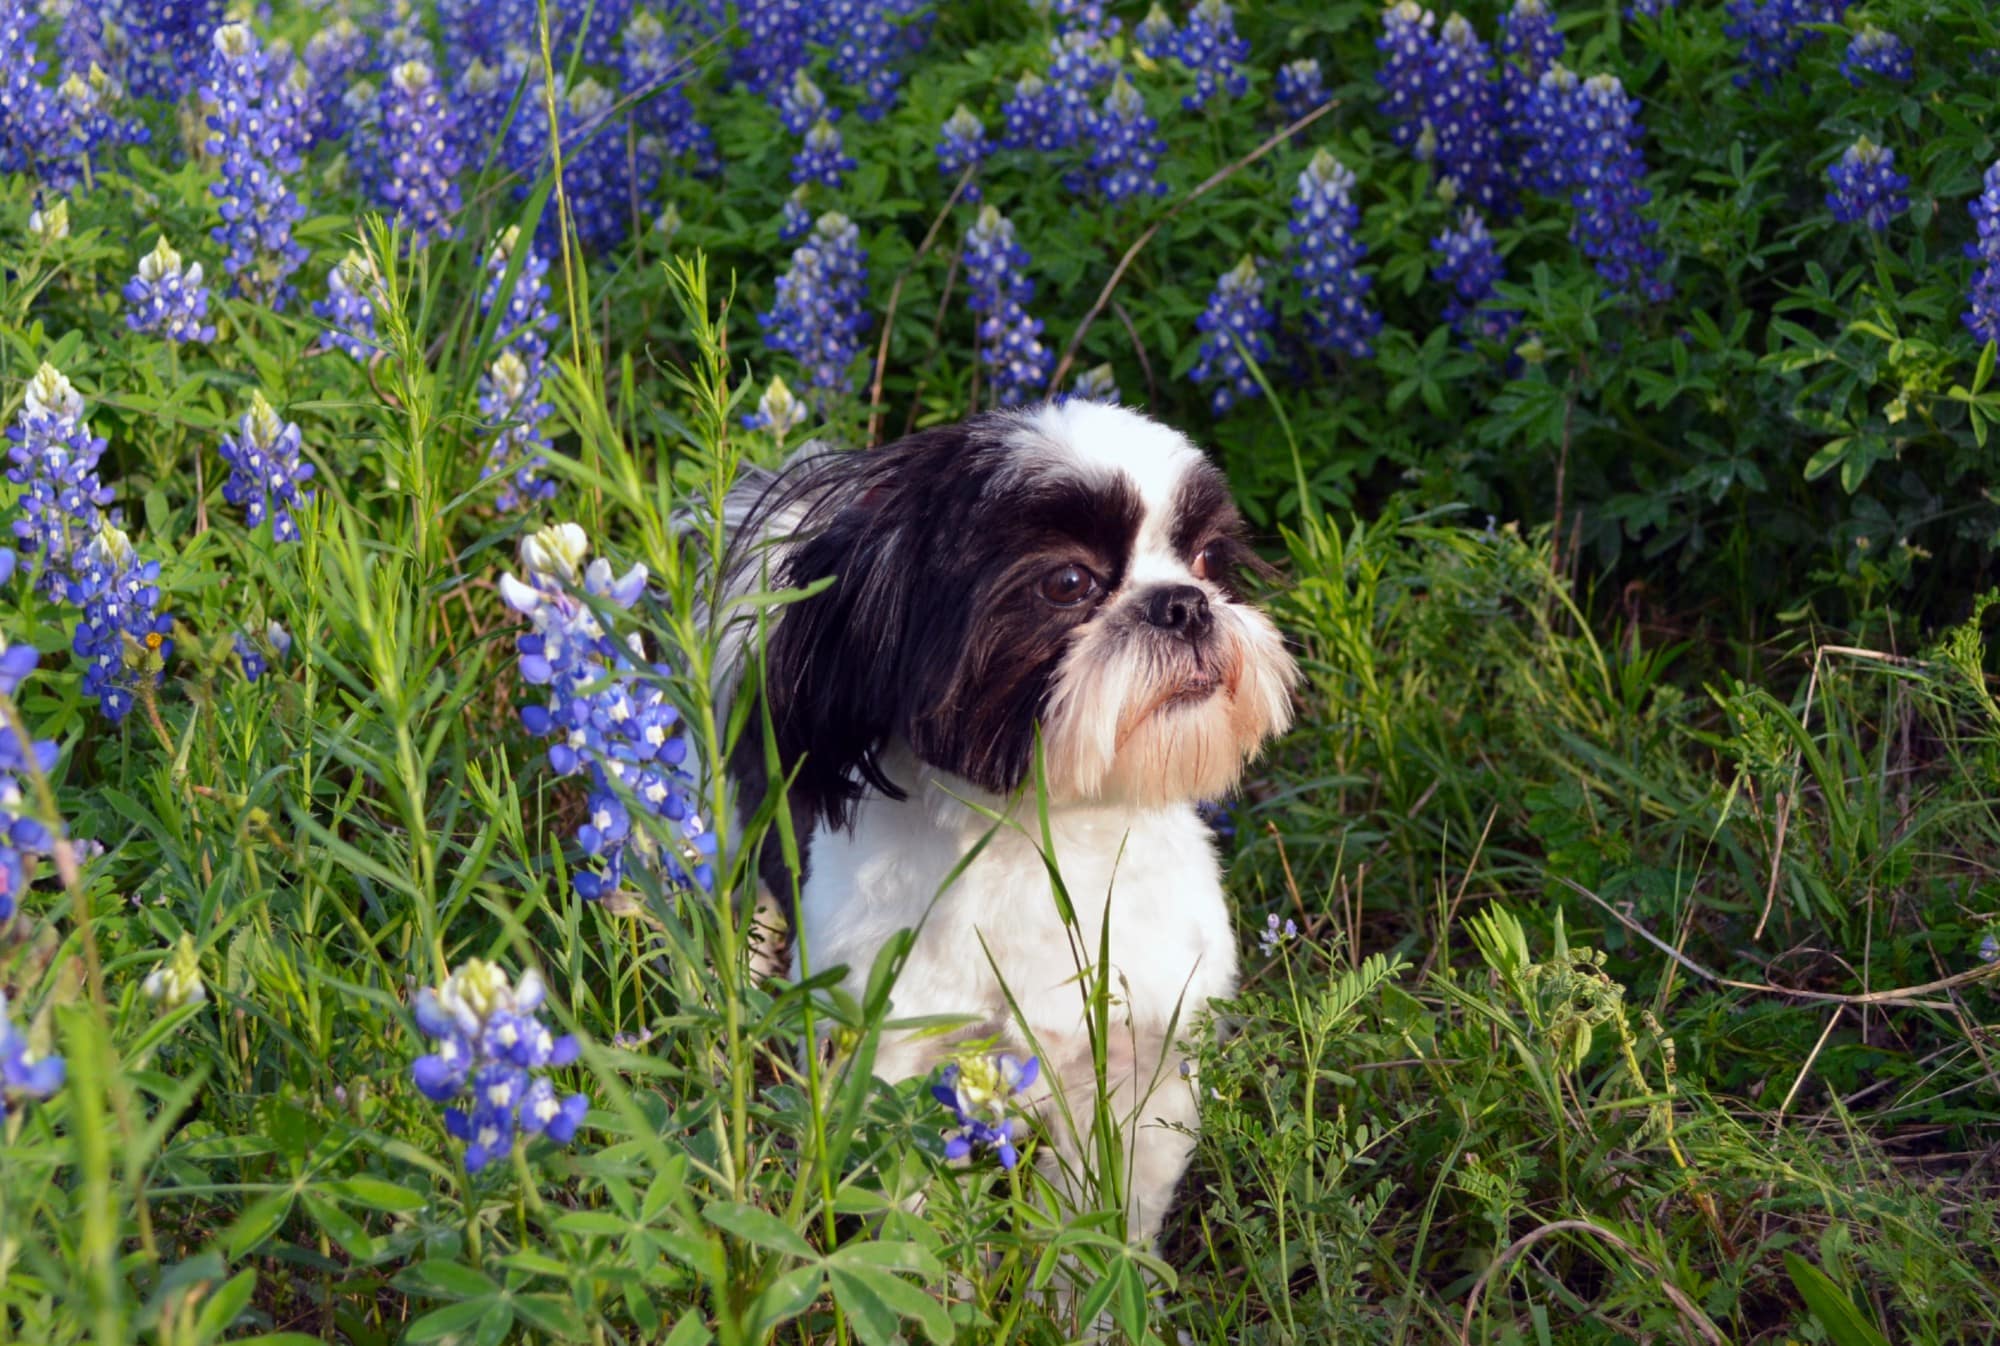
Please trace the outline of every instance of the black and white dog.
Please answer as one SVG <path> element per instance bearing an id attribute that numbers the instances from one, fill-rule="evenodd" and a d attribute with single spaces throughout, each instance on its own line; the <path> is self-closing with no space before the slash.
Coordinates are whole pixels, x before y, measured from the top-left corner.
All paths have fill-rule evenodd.
<path id="1" fill-rule="evenodd" d="M 896 1017 L 964 1015 L 976 1025 L 959 1036 L 997 1036 L 1007 1050 L 1041 1053 L 1040 1109 L 1066 1162 L 1088 1153 L 1089 1135 L 1063 1134 L 1047 1092 L 1059 1091 L 1082 1127 L 1096 1083 L 1081 986 L 1108 918 L 1112 1007 L 1108 1090 L 1125 1141 L 1130 1234 L 1152 1239 L 1191 1153 L 1198 1109 L 1174 1043 L 1211 999 L 1234 992 L 1238 964 L 1215 851 L 1194 803 L 1227 791 L 1262 744 L 1289 724 L 1296 667 L 1271 621 L 1247 600 L 1241 580 L 1258 567 L 1222 476 L 1184 436 L 1131 410 L 1081 400 L 982 415 L 866 452 L 804 452 L 779 474 L 753 473 L 729 497 L 733 586 L 827 587 L 779 612 L 768 633 L 761 676 L 806 865 L 798 891 L 792 968 L 846 966 L 857 991 L 880 947 L 901 928 L 919 931 L 892 995 Z M 926 1073 L 949 1048 L 937 1037 L 902 1033 L 883 1043 L 876 1072 L 889 1081 Z M 1054 858 L 1074 903 L 1081 940 L 1059 918 L 1042 852 L 1033 779 L 1039 731 Z M 754 720 L 732 767 L 746 817 L 765 797 L 764 742 Z M 761 858 L 765 887 L 789 904 L 794 880 L 769 844 Z M 740 678 L 748 624 L 737 619 L 724 663 Z M 997 829 L 974 805 L 1015 815 L 1022 826 Z M 984 850 L 953 880 L 951 874 L 990 831 Z"/>

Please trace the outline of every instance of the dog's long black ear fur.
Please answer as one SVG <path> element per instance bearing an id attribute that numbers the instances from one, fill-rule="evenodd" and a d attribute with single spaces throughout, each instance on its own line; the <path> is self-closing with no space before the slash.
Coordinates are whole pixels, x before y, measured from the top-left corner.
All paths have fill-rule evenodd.
<path id="1" fill-rule="evenodd" d="M 774 626 L 765 655 L 764 681 L 782 762 L 798 771 L 790 793 L 795 810 L 839 828 L 851 823 L 853 807 L 867 788 L 901 800 L 906 792 L 884 774 L 879 756 L 893 734 L 905 728 L 914 709 L 905 700 L 935 682 L 927 665 L 954 652 L 965 615 L 944 610 L 924 584 L 944 559 L 935 554 L 952 518 L 962 523 L 973 507 L 984 474 L 977 421 L 925 431 L 879 449 L 823 455 L 800 467 L 803 476 L 795 488 L 808 507 L 777 582 L 795 590 L 830 581 L 818 594 L 785 607 Z"/>

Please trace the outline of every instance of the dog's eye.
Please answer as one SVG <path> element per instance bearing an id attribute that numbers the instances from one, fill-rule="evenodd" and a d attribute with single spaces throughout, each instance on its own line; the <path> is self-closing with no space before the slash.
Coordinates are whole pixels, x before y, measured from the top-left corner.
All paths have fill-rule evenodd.
<path id="1" fill-rule="evenodd" d="M 1221 579 L 1228 566 L 1227 548 L 1220 540 L 1208 543 L 1193 559 L 1191 570 L 1195 578 L 1206 581 L 1216 581 Z"/>
<path id="2" fill-rule="evenodd" d="M 1060 566 L 1046 574 L 1039 583 L 1039 591 L 1042 598 L 1054 606 L 1066 608 L 1076 606 L 1096 595 L 1099 590 L 1099 581 L 1091 571 L 1077 564 L 1071 563 Z"/>

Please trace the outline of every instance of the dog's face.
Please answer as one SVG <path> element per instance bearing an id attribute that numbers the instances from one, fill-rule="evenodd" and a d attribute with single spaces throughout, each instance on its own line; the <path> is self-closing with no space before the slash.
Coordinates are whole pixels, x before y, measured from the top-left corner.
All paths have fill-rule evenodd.
<path id="1" fill-rule="evenodd" d="M 898 737 L 925 763 L 1001 795 L 1020 787 L 1032 771 L 1038 725 L 1053 800 L 1162 804 L 1224 792 L 1263 741 L 1287 726 L 1296 668 L 1271 621 L 1248 601 L 1242 582 L 1261 565 L 1246 544 L 1222 475 L 1182 436 L 1127 409 L 1076 401 L 929 430 L 876 451 L 816 459 L 792 487 L 804 517 L 779 576 L 789 587 L 831 586 L 785 611 L 771 639 L 765 680 L 786 765 L 803 760 L 794 794 L 836 825 L 865 786 L 896 792 L 879 768 L 878 753 Z"/>

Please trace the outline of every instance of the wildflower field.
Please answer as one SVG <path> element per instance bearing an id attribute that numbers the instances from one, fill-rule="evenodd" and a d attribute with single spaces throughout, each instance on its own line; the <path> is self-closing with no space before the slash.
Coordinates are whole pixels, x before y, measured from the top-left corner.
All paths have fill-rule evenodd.
<path id="1" fill-rule="evenodd" d="M 715 1342 L 1964 1343 L 2000 1341 L 2000 706 L 1995 699 L 2000 523 L 2000 13 L 1975 0 L 1470 0 L 1463 12 L 1354 0 L 1201 0 L 1193 6 L 1030 0 L 0 0 L 0 398 L 10 531 L 0 568 L 0 1342 Z M 1265 597 L 1305 666 L 1296 727 L 1210 815 L 1229 867 L 1246 969 L 1224 1033 L 1190 1025 L 1201 1143 L 1158 1247 L 1126 1242 L 1114 1163 L 1074 1209 L 1024 1160 L 1043 1140 L 1008 1105 L 1036 1063 L 969 1052 L 938 1078 L 883 1085 L 868 1069 L 896 996 L 887 960 L 859 998 L 750 972 L 745 849 L 770 823 L 735 818 L 718 764 L 766 728 L 712 698 L 711 514 L 736 474 L 818 437 L 859 450 L 973 411 L 1056 396 L 1122 400 L 1188 431 L 1221 463 L 1280 576 Z"/>

